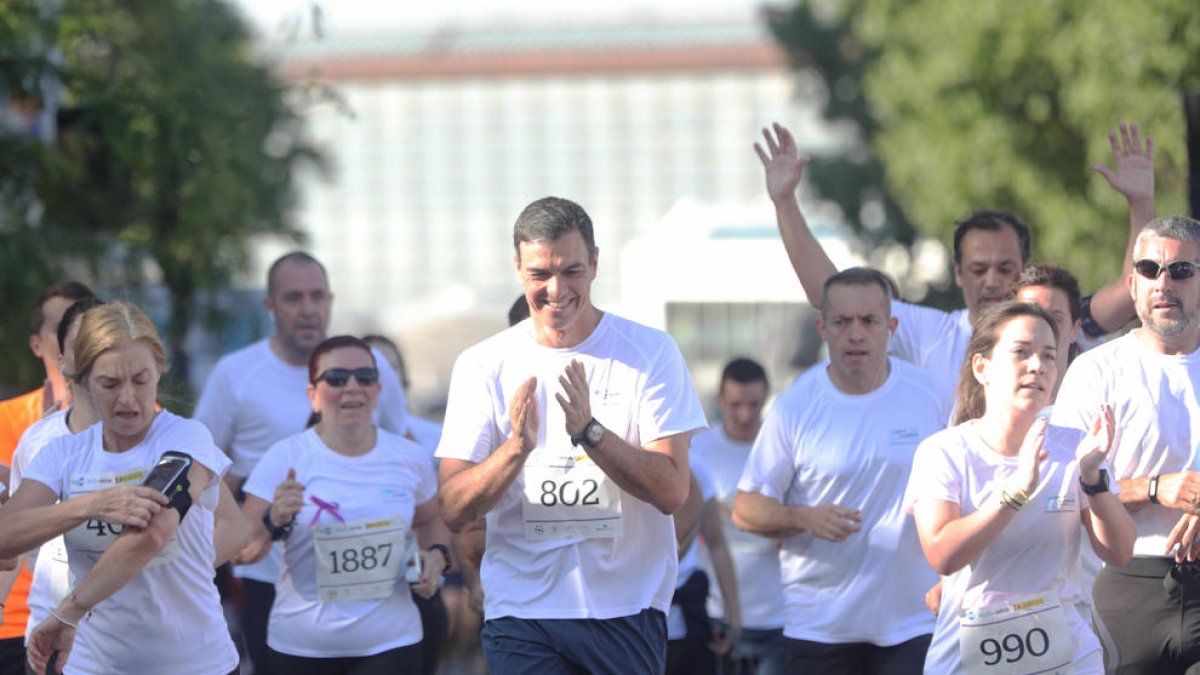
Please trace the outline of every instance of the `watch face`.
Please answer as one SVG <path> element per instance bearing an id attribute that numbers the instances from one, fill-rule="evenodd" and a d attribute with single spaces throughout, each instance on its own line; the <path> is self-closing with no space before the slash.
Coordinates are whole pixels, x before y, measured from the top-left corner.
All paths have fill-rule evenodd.
<path id="1" fill-rule="evenodd" d="M 604 427 L 597 422 L 594 422 L 585 429 L 585 434 L 589 445 L 594 446 L 598 444 L 602 441 L 604 433 Z"/>

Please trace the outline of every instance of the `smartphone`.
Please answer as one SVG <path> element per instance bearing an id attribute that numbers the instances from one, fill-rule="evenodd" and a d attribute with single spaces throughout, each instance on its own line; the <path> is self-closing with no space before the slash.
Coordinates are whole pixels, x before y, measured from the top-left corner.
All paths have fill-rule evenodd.
<path id="1" fill-rule="evenodd" d="M 415 584 L 420 582 L 422 573 L 422 566 L 420 554 L 420 547 L 416 541 L 414 533 L 410 530 L 406 535 L 406 559 L 405 578 L 408 583 Z"/>
<path id="2" fill-rule="evenodd" d="M 159 461 L 144 481 L 143 485 L 160 492 L 169 498 L 177 491 L 183 488 L 182 478 L 186 477 L 188 471 L 193 461 L 191 457 L 185 453 L 174 451 L 168 451 L 162 455 Z"/>

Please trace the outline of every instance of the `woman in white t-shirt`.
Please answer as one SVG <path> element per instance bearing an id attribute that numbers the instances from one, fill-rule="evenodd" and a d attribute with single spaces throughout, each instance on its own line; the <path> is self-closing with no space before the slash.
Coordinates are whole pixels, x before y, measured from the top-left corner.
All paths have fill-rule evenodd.
<path id="1" fill-rule="evenodd" d="M 1104 465 L 1113 435 L 1114 414 L 1107 406 L 1098 411 L 1090 435 L 1050 426 L 1038 415 L 1049 402 L 1056 380 L 1057 327 L 1049 314 L 1034 305 L 1012 302 L 994 306 L 978 320 L 963 364 L 957 396 L 956 425 L 931 436 L 918 447 L 905 501 L 911 505 L 923 551 L 934 570 L 944 575 L 942 605 L 925 665 L 926 673 L 1050 672 L 1071 669 L 1078 674 L 1103 672 L 1099 642 L 1073 604 L 1079 593 L 1076 577 L 1083 523 L 1095 552 L 1105 561 L 1122 565 L 1131 557 L 1136 531 L 1132 520 L 1111 491 Z"/>
<path id="2" fill-rule="evenodd" d="M 418 579 L 411 588 L 425 598 L 432 595 L 449 563 L 444 528 L 439 528 L 436 478 L 427 453 L 414 443 L 378 428 L 371 421 L 381 388 L 373 355 L 365 342 L 350 336 L 336 336 L 320 344 L 310 357 L 308 394 L 314 411 L 315 425 L 270 447 L 246 481 L 243 514 L 255 524 L 256 537 L 245 553 L 247 559 L 266 552 L 272 539 L 284 539 L 284 562 L 269 620 L 267 641 L 276 671 L 316 674 L 420 674 L 422 627 L 407 579 Z M 420 556 L 420 569 L 409 565 L 414 556 Z"/>
<path id="3" fill-rule="evenodd" d="M 65 435 L 50 442 L 33 460 L 0 519 L 0 547 L 5 553 L 25 551 L 63 533 L 74 588 L 29 635 L 28 658 L 36 672 L 45 672 L 49 660 L 65 673 L 229 673 L 237 671 L 238 660 L 212 579 L 214 563 L 223 547 L 214 539 L 214 512 L 222 498 L 221 477 L 230 464 L 203 425 L 156 408 L 157 384 L 166 367 L 165 350 L 149 318 L 135 306 L 115 302 L 86 312 L 75 345 L 75 372 L 66 373 L 91 399 L 101 422 L 76 435 Z M 141 484 L 168 451 L 178 455 L 182 473 L 166 483 L 173 498 Z M 245 536 L 224 543 L 228 550 L 240 548 Z"/>

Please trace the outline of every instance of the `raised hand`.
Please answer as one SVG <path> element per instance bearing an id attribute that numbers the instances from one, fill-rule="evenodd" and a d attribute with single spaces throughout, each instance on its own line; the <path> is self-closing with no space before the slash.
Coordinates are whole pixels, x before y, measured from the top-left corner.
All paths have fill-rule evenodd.
<path id="1" fill-rule="evenodd" d="M 563 393 L 556 393 L 555 397 L 564 412 L 566 431 L 573 440 L 581 436 L 584 428 L 592 418 L 590 407 L 590 395 L 586 378 L 586 371 L 582 363 L 573 359 L 559 378 L 559 382 L 563 389 Z"/>
<path id="2" fill-rule="evenodd" d="M 168 502 L 167 498 L 158 491 L 144 486 L 122 485 L 91 493 L 83 498 L 88 500 L 87 506 L 88 518 L 115 524 L 144 528 L 148 526 L 150 521 Z"/>
<path id="3" fill-rule="evenodd" d="M 766 149 L 759 143 L 755 143 L 754 149 L 764 167 L 767 190 L 772 201 L 778 202 L 793 198 L 801 180 L 804 167 L 811 158 L 807 155 L 799 155 L 794 139 L 789 131 L 779 123 L 773 123 L 771 130 L 764 128 L 762 132 Z"/>
<path id="4" fill-rule="evenodd" d="M 1007 486 L 1007 491 L 1011 494 L 1021 493 L 1026 497 L 1031 496 L 1036 489 L 1039 481 L 1040 471 L 1040 463 L 1048 455 L 1043 449 L 1046 434 L 1047 422 L 1045 418 L 1039 417 L 1034 422 L 1027 433 L 1018 454 L 1017 467 Z"/>
<path id="5" fill-rule="evenodd" d="M 510 407 L 510 419 L 513 435 L 520 438 L 522 452 L 529 453 L 536 447 L 539 427 L 539 421 L 536 397 L 537 377 L 531 377 L 522 384 L 513 396 Z"/>
<path id="6" fill-rule="evenodd" d="M 851 535 L 861 530 L 861 512 L 856 509 L 847 508 L 832 504 L 826 504 L 807 508 L 801 511 L 804 515 L 803 529 L 821 539 L 837 542 L 843 541 Z"/>
<path id="7" fill-rule="evenodd" d="M 1109 132 L 1109 138 L 1116 168 L 1115 172 L 1105 165 L 1097 165 L 1092 168 L 1105 177 L 1111 187 L 1122 195 L 1130 202 L 1154 199 L 1153 144 L 1152 137 L 1147 132 L 1143 143 L 1138 125 L 1122 123 L 1119 126 L 1120 141 L 1117 132 Z"/>
<path id="8" fill-rule="evenodd" d="M 296 480 L 296 473 L 294 468 L 289 468 L 285 480 L 278 484 L 275 490 L 274 499 L 270 507 L 272 521 L 277 527 L 282 527 L 293 521 L 296 515 L 302 508 L 304 504 L 304 486 Z"/>
<path id="9" fill-rule="evenodd" d="M 1103 403 L 1092 423 L 1090 433 L 1077 445 L 1076 454 L 1081 478 L 1087 485 L 1096 485 L 1100 479 L 1099 471 L 1111 448 L 1115 431 L 1115 416 L 1111 407 Z"/>

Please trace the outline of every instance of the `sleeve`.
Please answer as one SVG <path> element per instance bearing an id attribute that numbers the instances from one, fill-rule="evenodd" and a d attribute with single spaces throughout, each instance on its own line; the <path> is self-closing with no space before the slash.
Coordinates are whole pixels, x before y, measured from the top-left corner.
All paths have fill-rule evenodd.
<path id="1" fill-rule="evenodd" d="M 386 358 L 376 350 L 372 350 L 380 375 L 380 381 L 382 386 L 378 404 L 379 424 L 382 428 L 398 435 L 404 436 L 409 433 L 409 425 L 406 394 L 400 382 L 396 373 Z"/>
<path id="2" fill-rule="evenodd" d="M 917 500 L 932 500 L 943 501 L 962 505 L 964 501 L 962 491 L 963 479 L 958 466 L 942 444 L 946 438 L 944 434 L 939 433 L 923 441 L 916 450 L 904 500 L 905 509 L 910 512 Z"/>
<path id="3" fill-rule="evenodd" d="M 417 462 L 416 470 L 418 478 L 418 484 L 414 492 L 417 505 L 421 504 L 435 498 L 437 494 L 438 485 L 436 473 L 432 464 L 425 461 Z M 426 453 L 423 451 L 419 453 L 413 452 L 414 456 L 419 456 L 424 457 Z"/>
<path id="4" fill-rule="evenodd" d="M 188 453 L 193 460 L 213 472 L 214 476 L 202 493 L 200 505 L 209 511 L 215 511 L 219 497 L 219 487 L 218 483 L 229 469 L 232 461 L 214 444 L 208 428 L 203 424 L 195 420 L 179 418 L 181 424 L 174 430 L 165 446 L 167 450 L 177 450 Z"/>
<path id="5" fill-rule="evenodd" d="M 782 397 L 769 411 L 755 440 L 738 485 L 740 491 L 758 493 L 783 503 L 787 492 L 794 480 L 799 460 L 797 448 L 788 415 L 783 412 L 788 405 Z"/>
<path id="6" fill-rule="evenodd" d="M 209 431 L 213 443 L 226 454 L 231 451 L 234 436 L 236 401 L 231 381 L 228 375 L 227 360 L 220 360 L 206 381 L 192 418 L 202 423 Z"/>
<path id="7" fill-rule="evenodd" d="M 23 481 L 33 480 L 44 484 L 61 498 L 65 491 L 64 478 L 70 453 L 72 439 L 87 438 L 86 433 L 75 436 L 68 435 L 54 439 L 43 448 L 29 463 L 27 469 L 21 479 Z"/>
<path id="8" fill-rule="evenodd" d="M 673 339 L 663 333 L 662 347 L 651 365 L 651 369 L 646 378 L 638 411 L 639 435 L 643 443 L 681 433 L 693 434 L 708 428 L 704 412 L 682 354 Z"/>
<path id="9" fill-rule="evenodd" d="M 245 493 L 261 498 L 268 502 L 273 502 L 276 486 L 286 478 L 287 471 L 291 464 L 291 454 L 288 449 L 294 437 L 289 437 L 273 444 L 264 454 L 249 475 L 242 488 Z"/>
<path id="10" fill-rule="evenodd" d="M 477 363 L 477 357 L 471 349 L 459 355 L 452 372 L 442 434 L 435 456 L 441 458 L 458 459 L 477 463 L 482 461 L 504 441 L 505 430 L 501 429 L 494 418 L 493 403 L 496 393 L 494 388 Z"/>
<path id="11" fill-rule="evenodd" d="M 1105 394 L 1098 385 L 1103 379 L 1096 376 L 1096 360 L 1085 355 L 1076 359 L 1068 369 L 1059 390 L 1050 420 L 1053 425 L 1074 429 L 1087 433 L 1092 419 L 1101 402 L 1105 400 Z"/>
<path id="12" fill-rule="evenodd" d="M 919 347 L 923 340 L 922 329 L 923 324 L 922 310 L 928 309 L 906 302 L 897 300 L 892 302 L 892 316 L 898 319 L 897 327 L 889 342 L 889 353 L 909 363 L 920 363 Z"/>

